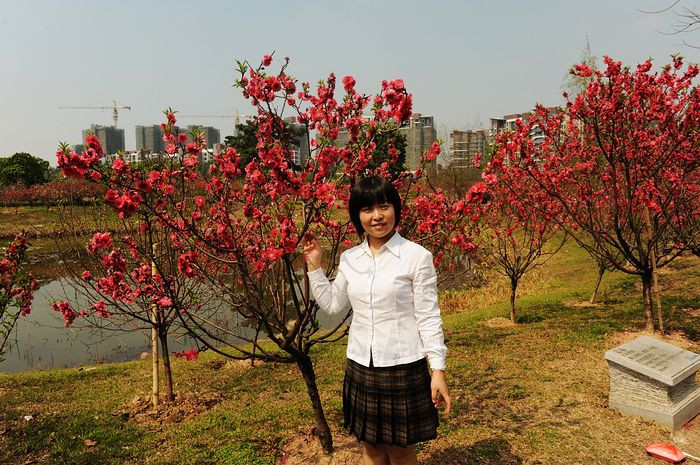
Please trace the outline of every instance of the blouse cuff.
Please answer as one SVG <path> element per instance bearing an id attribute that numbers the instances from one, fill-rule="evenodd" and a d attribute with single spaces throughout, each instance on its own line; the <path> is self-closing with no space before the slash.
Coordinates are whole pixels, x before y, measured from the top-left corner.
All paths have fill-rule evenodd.
<path id="1" fill-rule="evenodd" d="M 317 281 L 322 278 L 325 277 L 325 272 L 322 268 L 318 268 L 315 270 L 307 272 L 307 275 L 311 281 Z"/>
<path id="2" fill-rule="evenodd" d="M 430 366 L 433 371 L 437 370 L 444 371 L 446 368 L 446 363 L 444 358 L 440 357 L 428 357 L 428 359 Z"/>

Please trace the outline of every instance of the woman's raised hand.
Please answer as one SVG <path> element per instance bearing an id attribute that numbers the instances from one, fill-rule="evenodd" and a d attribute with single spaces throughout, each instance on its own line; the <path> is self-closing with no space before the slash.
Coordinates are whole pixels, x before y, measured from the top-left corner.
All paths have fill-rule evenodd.
<path id="1" fill-rule="evenodd" d="M 304 238 L 302 242 L 304 258 L 308 266 L 309 271 L 313 271 L 321 267 L 322 251 L 319 239 L 309 233 Z"/>

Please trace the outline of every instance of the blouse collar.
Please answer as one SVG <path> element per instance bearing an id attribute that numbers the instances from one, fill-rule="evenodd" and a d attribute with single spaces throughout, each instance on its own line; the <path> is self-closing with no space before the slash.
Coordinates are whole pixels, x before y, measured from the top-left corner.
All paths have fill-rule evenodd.
<path id="1" fill-rule="evenodd" d="M 380 252 L 385 248 L 394 255 L 398 258 L 400 258 L 400 246 L 406 240 L 399 234 L 397 230 L 393 235 L 379 250 Z M 356 251 L 355 255 L 356 259 L 365 254 L 371 257 L 373 256 L 368 243 L 368 238 L 367 235 Z"/>

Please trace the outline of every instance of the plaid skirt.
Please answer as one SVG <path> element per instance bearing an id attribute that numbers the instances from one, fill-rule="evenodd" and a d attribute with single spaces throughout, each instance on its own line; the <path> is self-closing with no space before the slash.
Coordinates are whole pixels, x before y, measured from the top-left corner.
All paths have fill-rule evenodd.
<path id="1" fill-rule="evenodd" d="M 426 360 L 422 359 L 408 364 L 386 367 L 366 367 L 348 359 L 346 369 L 343 388 L 344 427 L 361 441 L 376 444 L 398 445 L 403 447 L 420 442 L 436 438 L 439 421 L 437 411 L 431 399 L 431 380 Z"/>

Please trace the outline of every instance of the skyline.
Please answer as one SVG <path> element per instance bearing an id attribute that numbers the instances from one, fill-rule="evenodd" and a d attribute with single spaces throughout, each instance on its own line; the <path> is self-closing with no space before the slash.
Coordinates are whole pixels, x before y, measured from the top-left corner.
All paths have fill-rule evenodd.
<path id="1" fill-rule="evenodd" d="M 119 127 L 125 130 L 126 149 L 135 149 L 134 126 L 160 123 L 163 109 L 170 106 L 182 115 L 246 115 L 253 109 L 233 86 L 237 59 L 257 64 L 264 54 L 275 51 L 275 64 L 290 56 L 289 72 L 301 81 L 316 82 L 334 72 L 339 79 L 348 74 L 354 75 L 361 93 L 377 93 L 383 79 L 403 78 L 414 99 L 414 112 L 435 116 L 438 133 L 486 127 L 489 117 L 529 111 L 538 102 L 551 107 L 563 103 L 560 90 L 569 67 L 579 60 L 588 38 L 592 53 L 599 58 L 606 54 L 630 67 L 652 56 L 656 67 L 669 62 L 671 54 L 680 53 L 689 62 L 698 62 L 699 51 L 682 44 L 683 39 L 693 42 L 690 36 L 662 35 L 673 27 L 673 13 L 647 14 L 638 10 L 660 10 L 672 2 L 651 0 L 605 2 L 596 0 L 577 5 L 550 0 L 527 4 L 511 0 L 497 3 L 438 1 L 427 4 L 413 0 L 373 2 L 362 0 L 326 3 L 314 0 L 298 4 L 273 0 L 264 5 L 208 0 L 193 5 L 182 0 L 141 3 L 131 0 L 118 3 L 71 1 L 61 2 L 8 0 L 0 13 L 0 54 L 6 67 L 0 93 L 4 116 L 0 131 L 0 158 L 24 151 L 48 160 L 55 167 L 55 152 L 59 142 L 81 143 L 81 131 L 93 124 L 112 125 L 112 110 L 59 110 L 59 106 L 111 106 L 113 100 L 132 109 L 119 111 Z M 232 132 L 233 119 L 181 119 L 179 125 L 201 124 L 219 128 L 222 140 Z M 682 1 L 680 6 L 694 6 L 693 1 Z"/>

